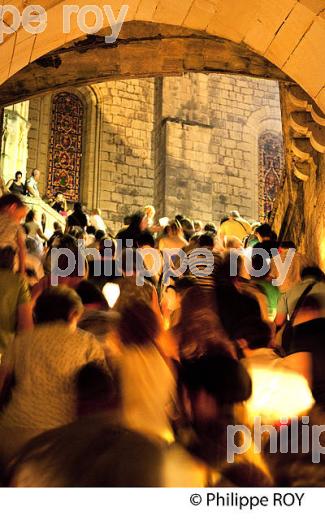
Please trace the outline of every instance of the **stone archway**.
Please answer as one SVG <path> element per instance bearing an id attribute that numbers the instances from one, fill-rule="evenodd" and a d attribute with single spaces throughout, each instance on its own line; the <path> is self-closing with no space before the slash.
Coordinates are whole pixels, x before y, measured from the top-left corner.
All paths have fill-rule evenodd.
<path id="1" fill-rule="evenodd" d="M 63 89 L 43 96 L 34 97 L 30 101 L 29 111 L 30 131 L 28 142 L 29 153 L 27 164 L 27 172 L 38 166 L 42 173 L 40 181 L 40 191 L 45 195 L 47 190 L 48 166 L 49 168 L 48 154 L 50 143 L 52 105 L 54 96 L 63 92 L 67 92 L 75 95 L 82 100 L 84 108 L 84 120 L 82 142 L 83 140 L 80 180 L 80 196 L 85 205 L 92 207 L 97 207 L 100 189 L 100 170 L 98 165 L 100 154 L 100 141 L 97 137 L 101 131 L 102 115 L 99 109 L 104 98 L 107 94 L 107 89 L 106 84 Z"/>
<path id="2" fill-rule="evenodd" d="M 243 133 L 246 139 L 250 153 L 250 167 L 248 170 L 248 177 L 253 195 L 254 207 L 256 212 L 254 216 L 259 221 L 259 207 L 258 203 L 259 191 L 258 181 L 259 177 L 259 166 L 258 143 L 259 136 L 266 131 L 272 131 L 280 135 L 282 134 L 282 123 L 280 119 L 276 117 L 270 106 L 264 106 L 252 114 L 245 126 Z"/>
<path id="3" fill-rule="evenodd" d="M 182 74 L 186 71 L 209 72 L 233 72 L 283 81 L 282 100 L 290 97 L 290 89 L 285 82 L 296 82 L 303 90 L 293 114 L 284 104 L 287 180 L 280 200 L 276 207 L 275 225 L 278 231 L 287 212 L 287 201 L 292 200 L 297 209 L 288 226 L 300 245 L 305 235 L 310 236 L 310 248 L 315 258 L 325 257 L 317 244 L 323 244 L 324 214 L 318 218 L 319 209 L 324 207 L 324 186 L 325 116 L 320 112 L 325 110 L 325 78 L 324 71 L 325 13 L 323 0 L 203 0 L 186 0 L 178 4 L 171 0 L 130 0 L 128 15 L 119 40 L 112 46 L 103 45 L 103 36 L 109 32 L 105 26 L 102 32 L 87 38 L 78 28 L 74 16 L 69 35 L 57 29 L 62 25 L 62 7 L 65 2 L 58 0 L 44 1 L 47 10 L 48 24 L 46 31 L 36 35 L 29 35 L 22 29 L 6 37 L 0 48 L 0 97 L 2 104 L 29 98 L 31 94 L 39 94 L 70 86 L 74 88 L 97 82 L 113 79 Z M 150 34 L 138 39 L 139 28 L 145 25 Z M 124 2 L 117 0 L 111 4 L 116 14 Z M 70 62 L 77 58 L 80 66 L 73 69 Z M 84 78 L 82 72 L 88 63 L 88 67 Z M 303 202 L 303 207 L 298 207 L 297 200 Z M 98 1 L 97 5 L 103 8 L 104 2 Z M 83 1 L 75 4 L 84 5 Z"/>

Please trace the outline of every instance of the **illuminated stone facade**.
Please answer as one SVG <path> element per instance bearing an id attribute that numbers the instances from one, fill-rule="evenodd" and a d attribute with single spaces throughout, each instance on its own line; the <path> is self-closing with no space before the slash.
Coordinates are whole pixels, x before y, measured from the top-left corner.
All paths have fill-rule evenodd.
<path id="1" fill-rule="evenodd" d="M 114 229 L 122 224 L 123 216 L 147 204 L 155 204 L 160 216 L 180 213 L 207 221 L 218 221 L 229 209 L 238 209 L 246 218 L 260 218 L 258 198 L 259 154 L 258 148 L 259 136 L 266 131 L 272 133 L 278 140 L 282 140 L 281 117 L 278 84 L 274 81 L 215 74 L 188 74 L 181 77 L 175 77 L 114 81 L 69 90 L 84 103 L 85 115 L 82 158 L 80 170 L 80 200 L 90 209 L 99 206 Z M 49 155 L 51 136 L 53 95 L 30 99 L 30 120 L 28 169 L 38 166 L 42 172 L 41 190 L 46 194 L 49 171 Z"/>

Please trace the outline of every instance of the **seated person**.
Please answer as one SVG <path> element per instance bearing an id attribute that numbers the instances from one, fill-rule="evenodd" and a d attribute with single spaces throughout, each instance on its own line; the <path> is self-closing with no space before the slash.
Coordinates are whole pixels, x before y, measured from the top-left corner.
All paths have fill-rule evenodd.
<path id="1" fill-rule="evenodd" d="M 52 205 L 52 208 L 59 213 L 64 214 L 68 213 L 67 212 L 67 202 L 63 194 L 59 192 L 57 192 L 55 196 L 55 199 Z"/>

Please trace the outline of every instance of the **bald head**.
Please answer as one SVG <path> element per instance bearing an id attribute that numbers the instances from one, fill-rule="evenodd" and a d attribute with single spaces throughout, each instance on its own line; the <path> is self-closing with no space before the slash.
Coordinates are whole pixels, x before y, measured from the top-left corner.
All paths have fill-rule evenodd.
<path id="1" fill-rule="evenodd" d="M 36 182 L 39 180 L 40 176 L 40 172 L 39 170 L 35 168 L 35 169 L 32 170 L 32 178 L 33 176 Z"/>

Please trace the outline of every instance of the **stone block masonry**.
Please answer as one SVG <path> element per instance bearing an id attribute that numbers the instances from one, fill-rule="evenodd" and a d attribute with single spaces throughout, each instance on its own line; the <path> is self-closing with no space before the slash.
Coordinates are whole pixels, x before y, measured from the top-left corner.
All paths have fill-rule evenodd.
<path id="1" fill-rule="evenodd" d="M 278 84 L 274 81 L 216 74 L 189 73 L 182 76 L 112 81 L 71 90 L 85 103 L 85 113 L 80 195 L 81 201 L 90 209 L 100 207 L 110 227 L 116 231 L 122 226 L 124 216 L 133 212 L 147 204 L 155 204 L 158 216 L 173 216 L 178 213 L 205 221 L 217 221 L 231 209 L 238 209 L 245 218 L 258 218 L 258 137 L 264 130 L 281 132 L 281 119 Z M 48 169 L 48 151 L 51 123 L 51 95 L 31 99 L 29 117 L 28 169 L 38 166 L 43 174 L 41 188 L 45 194 Z"/>
<path id="2" fill-rule="evenodd" d="M 100 173 L 102 189 L 99 190 L 98 206 L 102 209 L 104 217 L 115 230 L 122 226 L 124 216 L 142 208 L 145 204 L 152 203 L 154 198 L 155 160 L 155 145 L 153 141 L 154 127 L 155 95 L 155 79 L 145 79 L 143 80 L 113 81 L 107 84 L 107 92 L 102 107 L 103 117 L 101 135 L 101 155 Z"/>
<path id="3" fill-rule="evenodd" d="M 246 218 L 258 219 L 258 137 L 261 132 L 267 130 L 278 132 L 281 127 L 281 116 L 278 84 L 274 81 L 216 74 L 188 74 L 182 77 L 164 78 L 163 103 L 163 114 L 167 121 L 168 136 L 166 147 L 166 209 L 168 214 L 183 213 L 193 218 L 199 218 L 218 222 L 230 209 L 237 209 Z M 168 122 L 173 119 L 179 123 Z"/>

